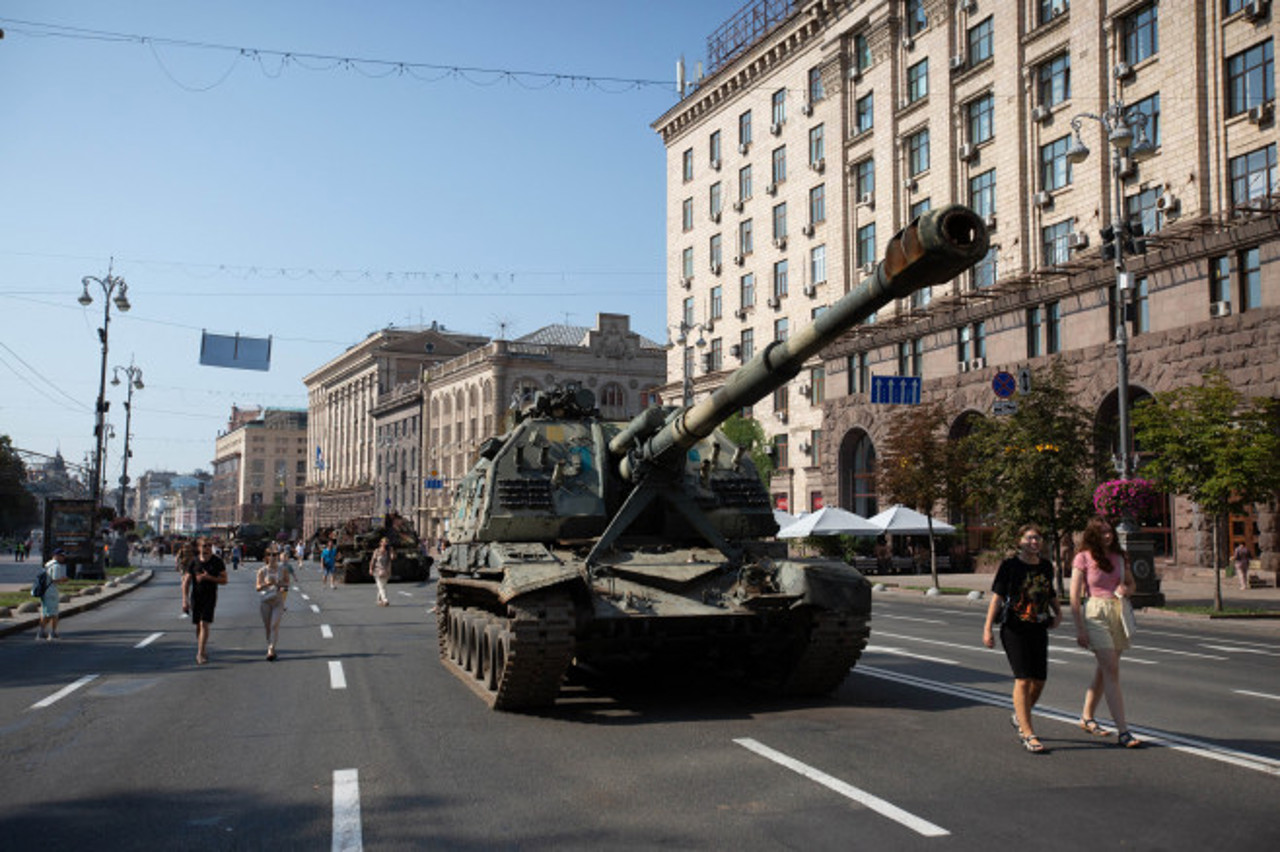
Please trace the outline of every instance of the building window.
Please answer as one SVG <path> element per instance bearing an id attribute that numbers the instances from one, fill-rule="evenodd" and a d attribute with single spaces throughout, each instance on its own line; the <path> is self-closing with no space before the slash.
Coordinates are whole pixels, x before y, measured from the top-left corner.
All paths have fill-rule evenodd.
<path id="1" fill-rule="evenodd" d="M 688 247 L 683 250 L 682 255 L 682 277 L 685 279 L 692 279 L 693 275 L 694 257 L 693 247 Z"/>
<path id="2" fill-rule="evenodd" d="M 743 203 L 752 197 L 752 173 L 751 166 L 747 165 L 739 170 L 739 187 L 738 200 Z"/>
<path id="3" fill-rule="evenodd" d="M 911 375 L 917 377 L 922 376 L 923 358 L 923 338 L 914 338 L 911 342 Z"/>
<path id="4" fill-rule="evenodd" d="M 1123 61 L 1132 65 L 1158 53 L 1157 5 L 1152 2 L 1124 16 L 1120 22 L 1120 27 Z"/>
<path id="5" fill-rule="evenodd" d="M 778 469 L 784 469 L 789 468 L 788 436 L 785 432 L 774 436 L 774 453 Z M 775 394 L 775 412 L 786 413 L 786 388 L 780 388 Z M 778 395 L 782 394 L 782 407 L 778 406 Z"/>
<path id="6" fill-rule="evenodd" d="M 718 320 L 722 318 L 723 314 L 723 290 L 722 286 L 718 285 L 711 288 L 710 294 L 709 315 L 711 320 Z"/>
<path id="7" fill-rule="evenodd" d="M 1073 224 L 1070 219 L 1065 221 L 1042 227 L 1042 250 L 1045 265 L 1058 265 L 1066 263 L 1069 259 L 1069 249 L 1068 242 L 1073 229 Z"/>
<path id="8" fill-rule="evenodd" d="M 1229 259 L 1226 255 L 1209 258 L 1209 286 L 1210 292 L 1209 297 L 1211 303 L 1218 303 L 1231 304 L 1230 271 Z"/>
<path id="9" fill-rule="evenodd" d="M 967 39 L 968 54 L 967 61 L 970 67 L 993 57 L 993 16 L 990 16 L 968 30 Z"/>
<path id="10" fill-rule="evenodd" d="M 754 355 L 754 330 L 750 328 L 746 328 L 741 331 L 740 340 L 740 356 L 743 361 L 751 359 Z"/>
<path id="11" fill-rule="evenodd" d="M 739 254 L 745 257 L 753 253 L 754 249 L 753 240 L 753 223 L 751 219 L 746 219 L 739 224 Z"/>
<path id="12" fill-rule="evenodd" d="M 1070 4 L 1069 0 L 1039 0 L 1039 21 L 1041 25 L 1049 22 L 1063 14 L 1069 11 Z"/>
<path id="13" fill-rule="evenodd" d="M 774 184 L 780 184 L 786 181 L 786 150 L 785 145 L 777 148 L 772 152 L 772 162 L 771 179 Z"/>
<path id="14" fill-rule="evenodd" d="M 1156 186 L 1125 197 L 1126 220 L 1132 225 L 1136 224 L 1141 226 L 1143 233 L 1150 234 L 1163 227 L 1163 216 L 1157 208 L 1157 202 L 1162 192 L 1162 186 Z"/>
<path id="15" fill-rule="evenodd" d="M 1057 300 L 1046 304 L 1046 336 L 1045 341 L 1047 354 L 1056 354 L 1062 352 L 1062 328 L 1061 305 Z"/>
<path id="16" fill-rule="evenodd" d="M 929 129 L 925 128 L 909 136 L 907 140 L 908 162 L 908 175 L 914 177 L 928 170 L 930 166 L 929 137 Z"/>
<path id="17" fill-rule="evenodd" d="M 721 214 L 722 210 L 722 200 L 721 183 L 717 181 L 709 187 L 709 209 L 710 215 L 714 218 Z"/>
<path id="18" fill-rule="evenodd" d="M 974 358 L 979 359 L 986 359 L 986 345 L 985 322 L 978 322 L 973 324 L 972 340 L 973 344 Z"/>
<path id="19" fill-rule="evenodd" d="M 774 206 L 772 214 L 772 235 L 774 240 L 779 240 L 783 239 L 787 236 L 786 213 L 786 201 Z"/>
<path id="20" fill-rule="evenodd" d="M 859 199 L 874 193 L 875 189 L 875 170 L 873 157 L 859 162 L 855 166 L 855 186 L 857 195 Z"/>
<path id="21" fill-rule="evenodd" d="M 1257 246 L 1240 252 L 1238 256 L 1238 266 L 1240 273 L 1240 311 L 1245 311 L 1261 307 L 1261 300 L 1260 251 Z"/>
<path id="22" fill-rule="evenodd" d="M 710 342 L 710 346 L 707 355 L 707 371 L 711 372 L 723 370 L 723 347 L 721 338 L 713 338 Z"/>
<path id="23" fill-rule="evenodd" d="M 683 178 L 684 182 L 692 181 L 694 176 L 693 165 L 693 148 L 685 150 L 682 155 L 683 167 Z"/>
<path id="24" fill-rule="evenodd" d="M 957 361 L 967 366 L 968 362 L 972 359 L 972 329 L 968 326 L 963 326 L 957 329 L 957 344 L 956 349 Z"/>
<path id="25" fill-rule="evenodd" d="M 1255 200 L 1266 198 L 1277 189 L 1277 169 L 1276 146 L 1275 143 L 1229 160 L 1229 168 L 1231 183 L 1231 203 L 1234 208 L 1246 207 Z"/>
<path id="26" fill-rule="evenodd" d="M 1228 117 L 1243 113 L 1250 108 L 1275 99 L 1273 47 L 1273 41 L 1269 40 L 1227 58 L 1227 71 Z"/>
<path id="27" fill-rule="evenodd" d="M 847 383 L 847 394 L 863 394 L 869 392 L 869 367 L 867 354 L 863 352 L 850 355 L 847 360 L 846 367 L 848 376 Z"/>
<path id="28" fill-rule="evenodd" d="M 711 133 L 709 140 L 709 161 L 714 164 L 720 162 L 721 158 L 721 134 L 718 130 Z"/>
<path id="29" fill-rule="evenodd" d="M 809 219 L 811 224 L 819 224 L 825 222 L 826 218 L 825 213 L 825 184 L 819 184 L 811 189 L 809 193 Z"/>
<path id="30" fill-rule="evenodd" d="M 931 198 L 926 198 L 910 205 L 909 212 L 909 220 L 913 221 L 931 209 Z"/>
<path id="31" fill-rule="evenodd" d="M 897 376 L 910 376 L 910 354 L 911 350 L 909 341 L 900 341 L 897 347 Z"/>
<path id="32" fill-rule="evenodd" d="M 907 35 L 913 37 L 922 31 L 927 27 L 927 17 L 924 6 L 924 0 L 905 0 L 904 7 L 904 19 Z"/>
<path id="33" fill-rule="evenodd" d="M 876 263 L 877 259 L 875 222 L 861 227 L 857 229 L 857 238 L 856 261 L 859 266 Z"/>
<path id="34" fill-rule="evenodd" d="M 1070 144 L 1070 134 L 1062 137 L 1040 147 L 1040 170 L 1041 188 L 1046 191 L 1051 191 L 1067 187 L 1072 181 L 1072 174 L 1071 163 L 1066 155 Z"/>
<path id="35" fill-rule="evenodd" d="M 1038 101 L 1040 105 L 1052 107 L 1065 101 L 1071 97 L 1070 80 L 1070 63 L 1069 54 L 1064 53 L 1041 64 L 1037 70 L 1037 85 Z"/>
<path id="36" fill-rule="evenodd" d="M 738 124 L 738 130 L 739 146 L 749 146 L 752 141 L 752 114 L 750 109 L 740 114 Z"/>
<path id="37" fill-rule="evenodd" d="M 809 70 L 808 75 L 808 100 L 811 105 L 824 99 L 825 95 L 820 68 L 816 66 Z"/>
<path id="38" fill-rule="evenodd" d="M 855 101 L 855 134 L 861 134 L 871 130 L 874 125 L 874 93 L 869 93 Z"/>
<path id="39" fill-rule="evenodd" d="M 812 248 L 810 254 L 810 279 L 812 283 L 817 284 L 825 283 L 827 279 L 825 252 L 825 245 L 820 245 Z"/>
<path id="40" fill-rule="evenodd" d="M 1041 336 L 1042 316 L 1040 306 L 1027 308 L 1025 325 L 1026 331 L 1026 347 L 1027 357 L 1032 358 L 1041 356 L 1043 352 L 1041 345 Z"/>
<path id="41" fill-rule="evenodd" d="M 863 33 L 859 33 L 854 35 L 853 44 L 853 59 L 856 72 L 862 72 L 868 69 L 872 63 L 872 57 L 867 36 Z"/>
<path id="42" fill-rule="evenodd" d="M 810 438 L 810 463 L 814 466 L 820 466 L 822 461 L 821 453 L 822 429 L 816 429 L 811 431 Z M 820 502 L 821 496 L 815 493 L 815 496 Z"/>
<path id="43" fill-rule="evenodd" d="M 754 273 L 747 273 L 740 277 L 740 304 L 743 309 L 754 307 L 755 303 Z"/>
<path id="44" fill-rule="evenodd" d="M 907 85 L 908 103 L 914 103 L 928 96 L 928 59 L 926 58 L 908 67 L 907 75 Z"/>
<path id="45" fill-rule="evenodd" d="M 969 206 L 981 217 L 987 217 L 995 215 L 995 170 L 991 169 L 978 175 L 971 177 L 969 181 Z"/>
<path id="46" fill-rule="evenodd" d="M 789 320 L 786 318 L 780 318 L 774 321 L 774 340 L 780 342 L 787 340 L 789 333 Z"/>
<path id="47" fill-rule="evenodd" d="M 819 163 L 825 163 L 824 125 L 820 124 L 810 130 L 809 135 L 809 162 L 811 166 L 817 167 Z"/>
<path id="48" fill-rule="evenodd" d="M 682 305 L 682 311 L 683 321 L 685 325 L 690 327 L 694 325 L 694 311 L 695 305 L 693 296 L 689 296 L 684 299 Z M 448 443 L 447 436 L 445 442 Z"/>
<path id="49" fill-rule="evenodd" d="M 775 300 L 779 300 L 787 295 L 788 291 L 788 263 L 785 259 L 776 262 L 773 266 L 773 296 Z"/>
<path id="50" fill-rule="evenodd" d="M 1136 279 L 1134 290 L 1134 308 L 1132 316 L 1132 332 L 1135 335 L 1150 331 L 1149 298 L 1149 285 L 1147 276 L 1143 276 Z"/>
<path id="51" fill-rule="evenodd" d="M 682 229 L 687 232 L 693 228 L 693 198 L 688 198 L 683 201 L 682 206 Z"/>
<path id="52" fill-rule="evenodd" d="M 993 137 L 994 96 L 988 93 L 968 103 L 966 108 L 969 142 L 975 145 L 988 141 Z"/>
<path id="53" fill-rule="evenodd" d="M 771 99 L 771 121 L 773 125 L 779 126 L 785 123 L 786 119 L 786 89 L 784 88 L 774 92 Z"/>
<path id="54" fill-rule="evenodd" d="M 825 368 L 820 366 L 810 369 L 810 401 L 813 406 L 821 406 L 825 400 Z"/>
<path id="55" fill-rule="evenodd" d="M 1126 109 L 1126 116 L 1130 117 L 1140 113 L 1146 117 L 1146 122 L 1142 129 L 1150 143 L 1157 146 L 1161 145 L 1160 124 L 1160 96 L 1158 92 L 1132 104 Z"/>

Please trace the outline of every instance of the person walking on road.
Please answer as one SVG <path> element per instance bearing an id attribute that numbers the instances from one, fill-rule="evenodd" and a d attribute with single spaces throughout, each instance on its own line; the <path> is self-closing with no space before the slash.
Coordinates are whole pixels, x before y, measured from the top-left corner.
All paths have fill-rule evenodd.
<path id="1" fill-rule="evenodd" d="M 1000 565 L 992 585 L 992 597 L 983 627 L 983 645 L 994 648 L 993 626 L 1000 613 L 1000 638 L 1015 679 L 1012 695 L 1014 712 L 1010 721 L 1018 731 L 1022 746 L 1030 753 L 1045 754 L 1047 749 L 1034 732 L 1032 710 L 1042 694 L 1047 678 L 1048 654 L 1048 630 L 1056 627 L 1061 619 L 1061 608 L 1054 588 L 1052 564 L 1040 556 L 1043 539 L 1038 527 L 1029 523 L 1018 530 L 1018 552 Z"/>
<path id="2" fill-rule="evenodd" d="M 285 608 L 285 601 L 291 582 L 291 573 L 286 563 L 282 561 L 274 550 L 270 549 L 264 553 L 263 564 L 257 572 L 255 587 L 260 597 L 260 613 L 263 621 L 267 644 L 266 660 L 273 661 L 277 658 L 276 647 L 278 642 L 280 625 Z"/>
<path id="3" fill-rule="evenodd" d="M 323 572 L 323 581 L 324 585 L 331 589 L 336 589 L 336 565 L 337 547 L 334 541 L 330 540 L 328 544 L 322 549 L 320 558 Z"/>
<path id="4" fill-rule="evenodd" d="M 387 583 L 390 579 L 392 562 L 394 558 L 394 552 L 390 546 L 388 539 L 383 537 L 370 559 L 370 571 L 377 586 L 377 606 L 389 606 L 389 600 L 387 596 Z"/>
<path id="5" fill-rule="evenodd" d="M 242 550 L 239 544 L 234 544 L 231 549 L 230 556 L 232 564 L 233 570 L 238 570 L 242 559 Z"/>
<path id="6" fill-rule="evenodd" d="M 66 554 L 65 549 L 59 548 L 54 551 L 52 559 L 44 565 L 43 571 L 49 576 L 41 599 L 41 609 L 36 639 L 59 640 L 58 626 L 61 592 L 59 588 L 68 578 L 66 566 Z"/>
<path id="7" fill-rule="evenodd" d="M 188 563 L 182 579 L 183 613 L 189 613 L 196 627 L 197 639 L 197 663 L 202 665 L 208 663 L 207 644 L 217 602 L 217 586 L 226 584 L 228 579 L 223 561 L 214 552 L 212 542 L 202 537 L 198 542 L 196 558 Z"/>
<path id="8" fill-rule="evenodd" d="M 1104 694 L 1118 733 L 1118 745 L 1133 749 L 1143 744 L 1128 731 L 1123 695 L 1120 686 L 1119 663 L 1121 653 L 1131 645 L 1122 620 L 1123 598 L 1134 593 L 1135 583 L 1126 555 L 1119 545 L 1114 527 L 1105 519 L 1099 517 L 1089 520 L 1082 536 L 1082 548 L 1073 561 L 1070 602 L 1077 633 L 1077 645 L 1093 652 L 1097 662 L 1093 678 L 1086 691 L 1080 727 L 1091 735 L 1104 736 L 1110 734 L 1093 718 L 1100 699 Z"/>
<path id="9" fill-rule="evenodd" d="M 1248 572 L 1250 560 L 1250 554 L 1248 549 L 1243 542 L 1238 544 L 1233 553 L 1233 561 L 1240 584 L 1241 590 L 1248 590 L 1250 587 Z"/>

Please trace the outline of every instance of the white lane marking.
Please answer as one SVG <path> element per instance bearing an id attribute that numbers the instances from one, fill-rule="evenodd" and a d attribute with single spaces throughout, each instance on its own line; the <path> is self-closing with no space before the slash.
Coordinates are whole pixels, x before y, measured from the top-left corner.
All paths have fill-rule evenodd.
<path id="1" fill-rule="evenodd" d="M 940 646 L 982 653 L 993 653 L 1003 655 L 1003 651 L 997 648 L 989 649 L 975 643 L 974 645 L 922 638 L 908 635 L 877 630 L 873 630 L 873 635 L 877 637 L 887 637 Z"/>
<path id="2" fill-rule="evenodd" d="M 1243 695 L 1273 700 L 1280 700 L 1280 695 L 1275 695 L 1253 691 L 1236 689 L 1232 692 Z"/>
<path id="3" fill-rule="evenodd" d="M 1230 658 L 1219 655 L 1202 654 L 1194 652 L 1190 652 L 1147 646 L 1133 645 L 1133 649 L 1183 656 L 1215 660 L 1227 660 Z"/>
<path id="4" fill-rule="evenodd" d="M 68 686 L 32 705 L 30 709 L 38 709 L 47 707 L 97 678 L 99 674 L 93 674 L 82 677 Z"/>
<path id="5" fill-rule="evenodd" d="M 189 620 L 191 616 L 187 613 L 179 613 L 178 618 L 181 620 Z"/>
<path id="6" fill-rule="evenodd" d="M 873 645 L 869 644 L 865 650 L 871 653 L 878 653 L 887 654 L 943 664 L 959 666 L 958 662 L 953 660 L 912 653 L 899 648 L 893 647 Z"/>
<path id="7" fill-rule="evenodd" d="M 931 619 L 897 615 L 879 614 L 876 618 L 922 623 L 944 625 L 948 623 L 939 619 Z"/>
<path id="8" fill-rule="evenodd" d="M 1158 744 L 1193 755 L 1280 777 L 1280 760 L 1224 747 L 1156 729 L 1130 725 L 1130 730 L 1138 734 L 1149 744 Z M 976 689 L 927 679 L 861 664 L 852 669 L 853 673 L 878 678 L 1010 710 L 1012 706 L 1010 697 Z M 1048 707 L 1042 704 L 1035 709 L 1033 715 L 1058 721 L 1074 726 L 1079 722 L 1079 711 L 1069 712 Z M 1099 722 L 1110 722 L 1114 728 L 1114 721 L 1099 718 Z"/>
<path id="9" fill-rule="evenodd" d="M 327 624 L 323 624 L 320 628 L 322 638 L 329 639 L 333 638 L 333 633 L 331 627 Z"/>
<path id="10" fill-rule="evenodd" d="M 362 833 L 358 775 L 358 770 L 354 769 L 334 770 L 333 777 L 333 801 L 332 852 L 359 852 L 362 848 Z"/>
<path id="11" fill-rule="evenodd" d="M 1091 657 L 1095 657 L 1091 650 L 1063 645 L 1051 645 L 1051 650 L 1060 653 L 1077 655 Z M 1129 656 L 1125 656 L 1122 660 L 1126 663 L 1132 663 L 1142 665 L 1154 665 L 1158 662 Z"/>
<path id="12" fill-rule="evenodd" d="M 310 601 L 310 596 L 304 593 L 300 593 L 301 596 L 304 601 Z"/>
<path id="13" fill-rule="evenodd" d="M 345 689 L 347 685 L 341 662 L 339 661 L 329 661 L 328 664 L 332 689 Z"/>
<path id="14" fill-rule="evenodd" d="M 162 632 L 157 632 L 150 635 L 135 645 L 134 648 L 137 649 L 144 648 L 165 634 Z"/>
<path id="15" fill-rule="evenodd" d="M 310 609 L 316 614 L 320 614 L 320 607 L 315 604 L 310 604 Z"/>
<path id="16" fill-rule="evenodd" d="M 1245 647 L 1237 646 L 1230 646 L 1201 643 L 1201 647 L 1230 653 L 1254 654 L 1268 656 L 1275 656 L 1280 657 L 1280 653 Z"/>
<path id="17" fill-rule="evenodd" d="M 755 753 L 826 787 L 926 837 L 948 836 L 950 832 L 886 801 L 749 738 L 737 738 L 734 742 Z"/>
<path id="18" fill-rule="evenodd" d="M 400 595 L 407 597 L 413 597 L 413 594 L 411 592 L 401 591 L 396 592 Z"/>

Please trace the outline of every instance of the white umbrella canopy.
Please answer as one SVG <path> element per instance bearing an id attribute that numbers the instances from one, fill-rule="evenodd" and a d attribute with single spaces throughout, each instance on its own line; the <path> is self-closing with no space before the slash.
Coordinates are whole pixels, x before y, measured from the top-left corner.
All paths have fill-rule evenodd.
<path id="1" fill-rule="evenodd" d="M 869 522 L 877 526 L 880 532 L 887 534 L 904 535 L 929 535 L 929 518 L 924 515 L 901 504 L 896 504 L 871 518 Z M 954 526 L 935 518 L 932 521 L 932 529 L 935 534 L 947 535 L 955 532 Z"/>
<path id="2" fill-rule="evenodd" d="M 784 529 L 795 522 L 798 518 L 794 515 L 779 509 L 774 509 L 773 514 L 775 521 L 780 529 Z"/>
<path id="3" fill-rule="evenodd" d="M 880 528 L 861 516 L 837 507 L 825 507 L 812 513 L 802 516 L 794 523 L 784 528 L 777 534 L 777 538 L 801 538 L 811 536 L 841 535 L 872 536 L 880 534 Z"/>

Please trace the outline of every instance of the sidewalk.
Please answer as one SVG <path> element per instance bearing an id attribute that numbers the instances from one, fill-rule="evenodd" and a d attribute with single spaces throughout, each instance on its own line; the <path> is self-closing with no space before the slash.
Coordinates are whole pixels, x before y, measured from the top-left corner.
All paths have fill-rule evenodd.
<path id="1" fill-rule="evenodd" d="M 98 591 L 93 594 L 80 594 L 69 598 L 64 596 L 59 611 L 59 618 L 64 619 L 84 611 L 95 608 L 119 596 L 130 592 L 151 580 L 156 572 L 148 568 L 136 568 L 130 574 L 111 580 L 107 584 L 97 587 Z M 33 607 L 23 606 L 33 611 L 19 612 L 20 607 L 11 608 L 9 617 L 0 616 L 0 637 L 34 628 L 39 622 L 39 602 L 31 597 Z M 0 591 L 30 591 L 30 582 L 24 584 L 0 583 Z"/>

